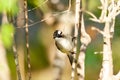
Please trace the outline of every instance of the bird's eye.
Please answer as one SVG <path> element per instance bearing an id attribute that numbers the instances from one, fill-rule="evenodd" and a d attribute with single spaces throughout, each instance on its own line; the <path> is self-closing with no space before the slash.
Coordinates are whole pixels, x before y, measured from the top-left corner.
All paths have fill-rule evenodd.
<path id="1" fill-rule="evenodd" d="M 58 34 L 62 34 L 62 32 L 58 30 L 57 34 L 58 32 Z"/>

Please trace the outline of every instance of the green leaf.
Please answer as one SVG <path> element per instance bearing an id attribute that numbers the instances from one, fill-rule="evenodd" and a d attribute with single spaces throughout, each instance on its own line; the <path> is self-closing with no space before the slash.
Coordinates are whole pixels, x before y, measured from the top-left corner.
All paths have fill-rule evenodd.
<path id="1" fill-rule="evenodd" d="M 6 48 L 8 48 L 12 46 L 13 40 L 13 36 L 12 36 L 14 33 L 14 28 L 12 24 L 4 24 L 3 26 L 2 24 L 1 31 L 1 38 L 3 43 Z"/>
<path id="2" fill-rule="evenodd" d="M 0 0 L 0 12 L 6 11 L 7 12 L 11 12 L 9 13 L 15 14 L 18 10 L 17 4 L 17 0 Z"/>

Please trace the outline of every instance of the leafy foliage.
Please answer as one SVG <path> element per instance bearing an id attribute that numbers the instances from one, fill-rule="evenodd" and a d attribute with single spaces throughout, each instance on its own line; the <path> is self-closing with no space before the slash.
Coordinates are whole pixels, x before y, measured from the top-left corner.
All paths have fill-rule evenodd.
<path id="1" fill-rule="evenodd" d="M 8 48 L 12 46 L 13 39 L 12 35 L 14 34 L 14 28 L 12 24 L 3 24 L 1 28 L 1 31 L 0 35 L 3 43 L 6 48 Z"/>
<path id="2" fill-rule="evenodd" d="M 2 11 L 8 12 L 14 14 L 18 11 L 17 4 L 16 5 L 17 0 L 0 0 L 0 4 L 1 2 L 0 7 L 0 12 L 4 12 Z"/>

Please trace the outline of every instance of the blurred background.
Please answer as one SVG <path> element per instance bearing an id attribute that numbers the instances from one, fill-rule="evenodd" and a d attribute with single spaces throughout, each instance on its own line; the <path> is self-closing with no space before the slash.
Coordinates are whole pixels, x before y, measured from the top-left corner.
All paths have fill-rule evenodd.
<path id="1" fill-rule="evenodd" d="M 69 0 L 28 0 L 28 7 L 29 27 L 29 36 L 30 54 L 31 58 L 32 74 L 32 80 L 53 80 L 54 74 L 53 70 L 52 65 L 54 61 L 57 49 L 56 49 L 53 38 L 53 32 L 57 29 L 59 29 L 68 34 L 69 34 L 73 35 L 70 33 L 73 32 L 74 23 L 75 9 L 75 1 L 73 0 L 71 6 L 70 11 L 65 11 L 68 9 L 69 5 Z M 86 52 L 85 67 L 85 80 L 97 80 L 99 76 L 99 74 L 102 64 L 102 54 L 94 54 L 95 52 L 99 52 L 98 53 L 102 51 L 103 41 L 103 37 L 98 32 L 90 30 L 92 26 L 96 27 L 102 30 L 104 28 L 104 24 L 101 24 L 93 22 L 88 19 L 92 16 L 87 15 L 89 14 L 84 13 L 85 25 L 87 33 L 91 36 L 92 40 L 92 41 L 88 47 Z M 19 28 L 15 26 L 15 38 L 17 46 L 18 56 L 19 54 L 19 60 L 23 78 L 25 78 L 27 69 L 26 58 L 25 38 L 25 30 L 24 26 L 21 26 L 21 28 Z M 120 69 L 120 15 L 116 17 L 115 28 L 115 32 L 114 37 L 112 41 L 113 59 L 114 67 L 114 74 L 116 74 Z M 17 80 L 13 51 L 12 51 L 11 47 L 5 47 L 7 59 L 8 64 L 10 71 L 11 80 Z M 102 11 L 97 8 L 101 5 L 99 0 L 84 0 L 83 3 L 83 10 L 86 10 L 91 12 L 97 16 L 98 17 L 100 16 L 100 12 Z M 66 55 L 63 54 L 65 67 L 64 65 L 64 67 L 62 76 L 62 80 L 70 80 L 71 70 L 71 66 L 66 56 Z M 18 9 L 15 11 L 17 12 L 20 10 Z"/>

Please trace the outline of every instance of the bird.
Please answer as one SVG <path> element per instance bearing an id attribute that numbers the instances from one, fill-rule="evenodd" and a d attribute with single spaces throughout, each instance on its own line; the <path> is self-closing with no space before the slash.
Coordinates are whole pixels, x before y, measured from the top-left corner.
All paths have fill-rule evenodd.
<path id="1" fill-rule="evenodd" d="M 75 42 L 74 44 L 75 40 L 75 37 L 73 37 L 69 35 L 66 34 L 66 35 L 61 32 L 63 31 L 59 30 L 55 30 L 53 34 L 53 39 L 55 40 L 55 44 L 58 50 L 62 52 L 63 53 L 67 54 L 68 57 L 71 65 L 72 65 L 73 60 L 73 56 L 71 55 L 75 52 L 73 50 L 75 46 Z"/>

